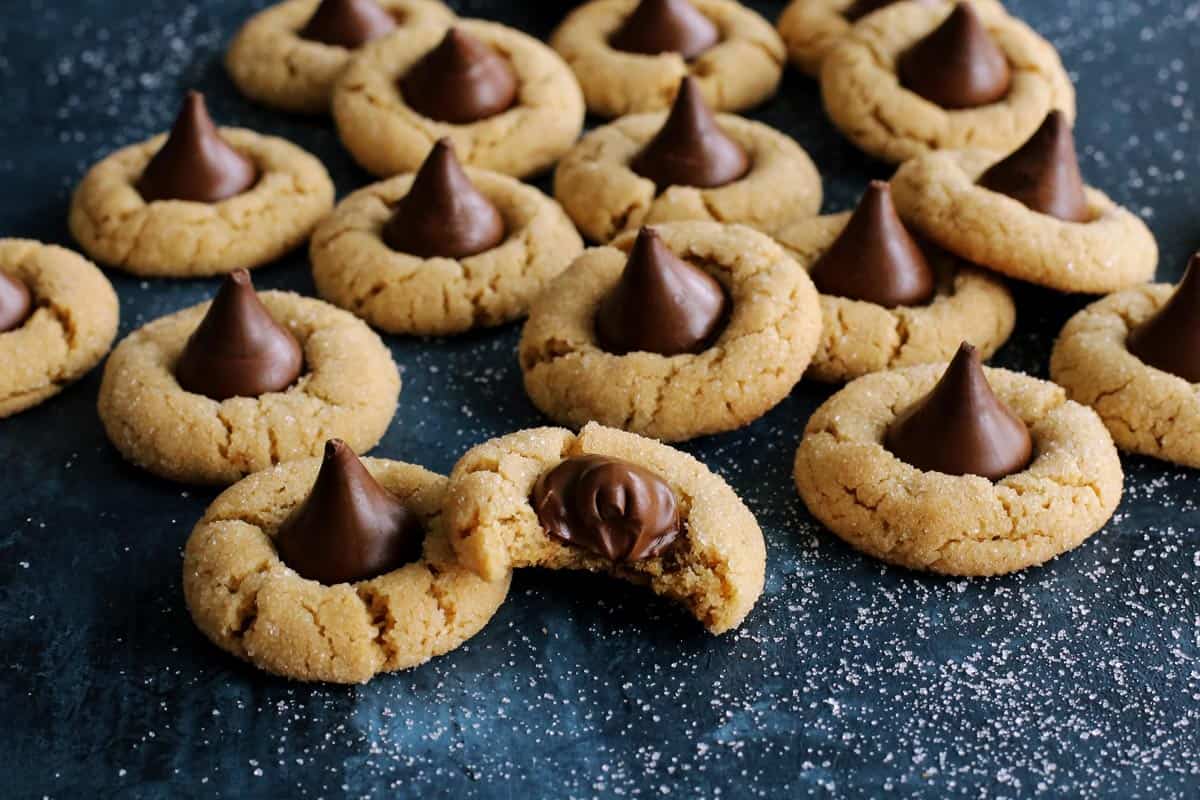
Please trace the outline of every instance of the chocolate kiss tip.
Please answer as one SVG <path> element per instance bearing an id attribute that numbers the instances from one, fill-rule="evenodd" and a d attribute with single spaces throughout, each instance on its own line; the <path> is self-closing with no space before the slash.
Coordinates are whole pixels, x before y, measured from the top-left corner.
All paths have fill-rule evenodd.
<path id="1" fill-rule="evenodd" d="M 704 101 L 697 81 L 690 75 L 682 80 L 672 107 L 663 125 L 654 137 L 632 161 L 630 166 L 638 174 L 653 181 L 660 192 L 673 185 L 713 188 L 725 185 L 743 177 L 750 169 L 750 159 L 741 145 L 725 133 Z"/>
<path id="2" fill-rule="evenodd" d="M 440 43 L 416 62 L 400 80 L 400 87 L 405 100 L 415 111 L 434 120 L 454 124 L 466 124 L 490 117 L 507 110 L 516 102 L 519 82 L 512 66 L 488 44 L 458 27 L 452 27 L 446 33 Z"/>
<path id="3" fill-rule="evenodd" d="M 254 291 L 249 275 L 245 270 L 236 270 L 227 276 L 203 319 L 192 334 L 178 360 L 175 370 L 177 380 L 183 390 L 221 401 L 233 397 L 256 397 L 266 393 L 282 391 L 296 381 L 303 368 L 303 354 L 299 343 L 289 331 L 273 319 Z"/>
<path id="4" fill-rule="evenodd" d="M 1200 253 L 1192 256 L 1184 276 L 1168 301 L 1156 314 L 1133 330 L 1127 341 L 1128 350 L 1147 365 L 1174 375 L 1194 384 L 1200 383 Z"/>
<path id="5" fill-rule="evenodd" d="M 259 172 L 254 163 L 229 145 L 221 135 L 209 114 L 203 95 L 194 91 L 189 91 L 166 141 L 151 159 L 137 182 L 136 187 L 146 202 L 161 200 L 177 200 L 204 203 L 216 203 L 242 193 L 252 187 L 258 180 Z"/>
<path id="6" fill-rule="evenodd" d="M 492 249 L 504 241 L 507 232 L 503 217 L 494 204 L 473 185 L 458 161 L 450 140 L 443 138 L 435 144 L 416 175 L 407 195 L 398 202 L 383 230 L 383 239 L 392 249 L 422 258 L 439 257 L 461 259 Z"/>
<path id="7" fill-rule="evenodd" d="M 621 51 L 650 55 L 671 52 L 679 53 L 685 60 L 692 60 L 718 43 L 720 39 L 720 32 L 717 26 L 688 0 L 642 0 L 610 38 L 610 45 Z"/>
<path id="8" fill-rule="evenodd" d="M 970 3 L 959 2 L 941 25 L 899 57 L 897 66 L 902 85 L 933 103 L 947 109 L 973 108 L 997 102 L 1008 94 L 1012 77 L 1008 59 L 992 38 Z"/>
<path id="9" fill-rule="evenodd" d="M 21 326 L 31 314 L 33 310 L 33 298 L 28 286 L 21 280 L 0 271 L 0 333 L 4 333 L 15 329 Z"/>
<path id="10" fill-rule="evenodd" d="M 964 343 L 932 391 L 898 416 L 887 431 L 886 444 L 889 450 L 900 459 L 919 469 L 959 476 L 974 475 L 996 480 L 1023 470 L 1032 459 L 1033 445 L 1027 426 L 992 392 L 974 346 Z"/>
<path id="11" fill-rule="evenodd" d="M 1070 122 L 1061 110 L 1052 110 L 1037 131 L 1017 150 L 987 170 L 978 182 L 985 188 L 1012 197 L 1034 211 L 1071 222 L 1087 222 L 1091 217 Z"/>
<path id="12" fill-rule="evenodd" d="M 275 539 L 277 550 L 285 563 L 303 577 L 329 585 L 365 580 L 393 570 L 420 557 L 424 534 L 420 520 L 399 500 L 377 482 L 348 445 L 338 439 L 326 442 L 323 462 L 307 498 L 280 527 Z"/>
<path id="13" fill-rule="evenodd" d="M 323 0 L 299 34 L 302 38 L 348 49 L 355 49 L 396 29 L 395 19 L 375 0 Z"/>
<path id="14" fill-rule="evenodd" d="M 844 229 L 828 250 L 813 265 L 810 275 L 821 294 L 844 297 L 872 303 L 889 308 L 922 305 L 933 297 L 936 287 L 935 275 L 918 244 L 908 232 L 897 214 L 888 182 L 872 180 Z"/>
<path id="15" fill-rule="evenodd" d="M 728 301 L 722 285 L 710 274 L 675 256 L 653 229 L 644 227 L 639 232 L 617 285 L 598 307 L 595 322 L 597 339 L 604 349 L 615 354 L 643 351 L 669 356 L 700 351 L 716 336 L 725 318 Z"/>

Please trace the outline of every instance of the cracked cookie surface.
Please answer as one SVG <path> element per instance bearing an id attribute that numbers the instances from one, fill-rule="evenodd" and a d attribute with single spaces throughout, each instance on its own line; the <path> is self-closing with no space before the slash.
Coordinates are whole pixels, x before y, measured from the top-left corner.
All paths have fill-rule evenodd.
<path id="1" fill-rule="evenodd" d="M 97 408 L 109 438 L 126 459 L 162 477 L 187 483 L 227 484 L 283 461 L 319 455 L 328 438 L 341 438 L 358 454 L 372 448 L 384 434 L 395 412 L 400 388 L 399 373 L 386 347 L 374 332 L 354 316 L 321 301 L 285 292 L 267 291 L 257 295 L 274 319 L 292 332 L 303 349 L 305 372 L 285 391 L 219 401 L 183 390 L 173 374 L 177 359 L 208 308 L 208 302 L 159 318 L 127 336 L 116 348 L 106 365 Z"/>
<path id="2" fill-rule="evenodd" d="M 334 84 L 352 57 L 353 50 L 304 38 L 299 35 L 320 4 L 321 0 L 285 0 L 258 13 L 248 20 L 234 39 L 226 56 L 226 67 L 232 80 L 243 94 L 265 105 L 285 111 L 309 114 L 322 114 L 328 112 Z M 455 20 L 453 12 L 438 0 L 375 0 L 395 18 L 400 29 L 406 30 L 416 26 L 435 26 L 443 29 Z"/>
<path id="3" fill-rule="evenodd" d="M 163 134 L 115 152 L 92 167 L 74 193 L 69 218 L 71 233 L 86 253 L 103 264 L 144 277 L 197 277 L 225 274 L 240 268 L 251 269 L 279 258 L 305 241 L 321 218 L 333 207 L 334 186 L 325 168 L 315 157 L 288 141 L 242 129 L 221 128 L 221 135 L 231 146 L 252 160 L 261 172 L 258 182 L 248 191 L 214 204 L 180 201 L 145 202 L 134 184 L 167 137 Z"/>
<path id="4" fill-rule="evenodd" d="M 118 299 L 109 281 L 93 264 L 70 250 L 24 239 L 0 239 L 0 270 L 26 284 L 32 296 L 34 310 L 21 326 L 0 334 L 0 418 L 7 417 L 42 403 L 95 367 L 108 352 L 117 331 L 119 312 Z"/>
<path id="5" fill-rule="evenodd" d="M 669 108 L 681 80 L 688 75 L 694 76 L 707 105 L 715 111 L 741 111 L 763 102 L 775 92 L 781 77 L 785 55 L 782 40 L 767 21 L 735 0 L 692 0 L 693 5 L 719 28 L 721 41 L 690 62 L 677 53 L 649 55 L 619 51 L 608 42 L 638 4 L 639 0 L 592 0 L 572 11 L 551 37 L 551 45 L 575 71 L 590 111 L 608 118 Z"/>
<path id="6" fill-rule="evenodd" d="M 927 239 L 970 262 L 1023 281 L 1066 292 L 1109 293 L 1152 279 L 1157 266 L 1158 250 L 1155 238 L 1143 221 L 1092 187 L 1084 188 L 1091 219 L 1083 223 L 1068 222 L 1033 211 L 1015 199 L 979 186 L 977 180 L 1003 155 L 983 150 L 934 152 L 909 161 L 898 170 L 891 182 L 896 207 L 903 219 Z"/>
<path id="7" fill-rule="evenodd" d="M 518 78 L 518 94 L 515 106 L 494 116 L 464 125 L 443 123 L 421 115 L 406 104 L 396 80 L 442 39 L 444 30 L 432 26 L 398 32 L 366 45 L 352 60 L 334 89 L 333 112 L 341 141 L 360 165 L 380 178 L 416 171 L 436 140 L 449 137 L 462 163 L 523 178 L 551 167 L 572 146 L 582 130 L 585 112 L 582 93 L 570 69 L 553 50 L 532 37 L 498 24 L 476 20 L 461 20 L 455 25 L 492 47 L 511 64 Z"/>
<path id="8" fill-rule="evenodd" d="M 816 214 L 823 198 L 820 174 L 806 152 L 790 137 L 765 125 L 730 114 L 716 115 L 721 129 L 744 148 L 753 162 L 748 173 L 740 179 L 716 188 L 672 186 L 659 194 L 653 181 L 634 172 L 629 163 L 659 131 L 667 117 L 667 111 L 626 116 L 588 133 L 563 159 L 555 174 L 554 189 L 555 197 L 588 240 L 603 244 L 624 232 L 645 225 L 688 220 L 743 224 L 761 230 L 772 231 L 791 219 Z"/>
<path id="9" fill-rule="evenodd" d="M 508 236 L 499 246 L 464 259 L 435 258 L 425 259 L 391 249 L 380 236 L 395 204 L 408 193 L 413 176 L 399 176 L 364 188 L 344 199 L 313 235 L 310 251 L 314 278 L 320 296 L 354 313 L 386 332 L 431 335 L 457 334 L 478 326 L 492 326 L 524 316 L 531 302 L 549 280 L 563 271 L 584 248 L 581 238 L 558 204 L 535 188 L 498 173 L 467 168 L 472 184 L 495 205 L 505 220 Z"/>
<path id="10" fill-rule="evenodd" d="M 692 221 L 654 226 L 672 252 L 716 277 L 728 294 L 732 306 L 727 324 L 713 344 L 700 353 L 671 356 L 639 351 L 615 356 L 597 343 L 593 320 L 597 306 L 618 282 L 634 240 L 632 232 L 608 246 L 586 250 L 567 271 L 555 279 L 533 304 L 518 348 L 525 387 L 534 404 L 553 420 L 576 428 L 592 421 L 671 442 L 742 427 L 770 410 L 788 395 L 810 362 L 821 331 L 821 313 L 816 291 L 806 272 L 769 237 L 745 227 Z"/>
<path id="11" fill-rule="evenodd" d="M 507 572 L 488 583 L 458 563 L 441 523 L 447 479 L 415 465 L 365 457 L 363 464 L 382 486 L 402 501 L 421 519 L 427 531 L 421 559 L 370 580 L 329 586 L 301 577 L 280 560 L 273 539 L 282 522 L 306 497 L 320 467 L 321 459 L 293 461 L 247 477 L 221 494 L 194 528 L 185 549 L 182 588 L 195 625 L 217 646 L 265 671 L 296 680 L 347 683 L 364 683 L 379 673 L 411 668 L 456 648 L 483 628 L 505 599 L 511 578 Z"/>
<path id="12" fill-rule="evenodd" d="M 818 76 L 823 57 L 836 43 L 850 32 L 854 24 L 846 18 L 845 13 L 854 4 L 855 0 L 792 0 L 779 18 L 776 26 L 785 44 L 790 61 L 803 72 L 811 76 Z M 973 0 L 975 5 L 1001 5 L 995 0 Z"/>
<path id="13" fill-rule="evenodd" d="M 447 533 L 463 564 L 486 578 L 501 578 L 513 567 L 537 567 L 601 572 L 649 588 L 656 593 L 680 603 L 714 635 L 740 626 L 763 590 L 765 571 L 765 542 L 755 518 L 726 482 L 693 457 L 655 441 L 591 423 L 577 435 L 561 428 L 538 428 L 513 433 L 474 447 L 452 470 L 445 514 Z M 674 490 L 685 532 L 663 554 L 638 561 L 617 563 L 551 538 L 542 527 L 529 499 L 538 478 L 569 456 L 600 454 L 633 462 L 659 475 Z"/>
<path id="14" fill-rule="evenodd" d="M 827 50 L 820 71 L 822 97 L 828 115 L 845 136 L 866 153 L 895 164 L 930 151 L 972 147 L 1005 152 L 1012 152 L 1033 134 L 1051 109 L 1061 109 L 1072 121 L 1075 116 L 1075 91 L 1054 47 L 1019 20 L 1007 15 L 997 4 L 975 4 L 975 8 L 988 31 L 1008 59 L 1013 74 L 1009 94 L 999 102 L 975 108 L 946 110 L 901 86 L 895 66 L 900 55 L 940 25 L 953 6 L 905 2 L 888 6 L 864 18 Z"/>
<path id="15" fill-rule="evenodd" d="M 836 535 L 861 552 L 900 567 L 952 575 L 979 576 L 1002 574 L 1039 564 L 1076 547 L 1106 524 L 1122 495 L 1123 476 L 1117 451 L 1103 424 L 1091 409 L 1067 399 L 1060 386 L 1025 375 L 989 367 L 985 372 L 994 391 L 1028 427 L 1034 442 L 1034 460 L 1022 471 L 995 482 L 976 476 L 955 476 L 919 470 L 895 457 L 883 444 L 885 432 L 898 415 L 929 392 L 945 370 L 944 363 L 873 374 L 854 381 L 820 407 L 809 420 L 793 466 L 796 485 L 809 511 Z"/>
<path id="16" fill-rule="evenodd" d="M 930 263 L 937 275 L 937 292 L 933 300 L 924 305 L 889 308 L 869 302 L 820 294 L 823 325 L 819 344 L 805 377 L 827 382 L 841 382 L 882 370 L 949 360 L 965 340 L 976 346 L 986 360 L 1010 337 L 1017 313 L 1010 293 L 1000 280 L 941 251 L 928 252 Z M 774 237 L 808 271 L 835 241 L 850 218 L 851 211 L 797 221 L 776 232 Z"/>
<path id="17" fill-rule="evenodd" d="M 1083 309 L 1066 324 L 1055 345 L 1050 364 L 1051 379 L 1063 386 L 1073 399 L 1095 409 L 1120 449 L 1191 467 L 1200 467 L 1200 395 L 1197 386 L 1180 377 L 1147 365 L 1127 349 L 1126 341 L 1131 331 L 1152 317 L 1168 301 L 1175 287 L 1168 284 L 1142 286 L 1113 294 Z"/>

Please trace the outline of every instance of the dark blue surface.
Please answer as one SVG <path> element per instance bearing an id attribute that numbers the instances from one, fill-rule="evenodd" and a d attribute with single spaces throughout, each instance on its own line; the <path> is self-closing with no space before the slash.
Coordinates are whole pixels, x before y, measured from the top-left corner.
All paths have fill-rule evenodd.
<path id="1" fill-rule="evenodd" d="M 625 797 L 876 796 L 886 791 L 931 797 L 1196 797 L 1200 791 L 1200 544 L 1196 473 L 1127 458 L 1127 494 L 1113 523 L 1081 548 L 1045 567 L 998 580 L 947 580 L 889 569 L 856 555 L 814 523 L 795 494 L 789 471 L 803 423 L 828 390 L 804 384 L 767 417 L 744 430 L 686 446 L 730 481 L 757 515 L 770 543 L 766 593 L 741 630 L 718 639 L 648 593 L 594 578 L 536 572 L 518 574 L 509 600 L 486 630 L 460 650 L 413 672 L 381 677 L 364 687 L 306 687 L 272 679 L 220 653 L 194 630 L 180 595 L 180 553 L 191 526 L 215 494 L 158 481 L 124 464 L 107 443 L 95 414 L 99 370 L 51 402 L 0 424 L 0 643 L 3 647 L 0 797 Z M 70 245 L 65 222 L 70 190 L 93 160 L 168 126 L 183 88 L 203 88 L 219 120 L 285 136 L 321 156 L 343 194 L 369 181 L 340 148 L 329 123 L 277 116 L 238 97 L 220 67 L 221 52 L 254 0 L 5 0 L 0 32 L 0 232 Z M 1188 253 L 1200 243 L 1195 78 L 1200 72 L 1200 5 L 1190 0 L 1010 0 L 1009 5 L 1059 46 L 1080 93 L 1079 142 L 1086 176 L 1148 219 L 1162 245 L 1161 279 L 1177 279 Z M 388 339 L 405 375 L 400 410 L 377 454 L 448 470 L 464 449 L 485 438 L 541 422 L 522 392 L 514 351 L 518 327 L 448 340 Z M 824 121 L 814 84 L 790 72 L 780 96 L 754 115 L 789 132 L 809 150 L 825 175 L 829 210 L 842 209 L 887 168 L 862 158 Z M 1044 376 L 1053 335 L 1083 301 L 1022 287 L 1018 331 L 997 361 Z M 210 295 L 216 282 L 145 282 L 110 273 L 121 297 L 122 333 Z M 561 14 L 557 3 L 458 2 L 459 11 L 504 20 L 546 37 Z M 258 286 L 313 291 L 303 254 L 254 273 Z M 775 19 L 784 4 L 752 3 Z"/>

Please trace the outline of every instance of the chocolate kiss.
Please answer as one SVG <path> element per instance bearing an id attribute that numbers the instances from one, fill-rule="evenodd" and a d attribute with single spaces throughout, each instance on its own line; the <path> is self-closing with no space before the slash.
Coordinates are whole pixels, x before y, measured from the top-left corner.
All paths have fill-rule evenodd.
<path id="1" fill-rule="evenodd" d="M 394 30 L 396 26 L 395 19 L 374 0 L 323 0 L 300 34 L 302 38 L 348 49 L 355 49 Z"/>
<path id="2" fill-rule="evenodd" d="M 846 226 L 830 248 L 816 261 L 810 275 L 821 293 L 874 303 L 888 308 L 920 305 L 929 301 L 935 292 L 935 276 L 922 251 L 897 216 L 888 182 L 872 181 Z"/>
<path id="3" fill-rule="evenodd" d="M 843 15 L 848 21 L 855 22 L 873 12 L 887 6 L 894 4 L 898 0 L 857 0 L 852 5 L 843 12 Z M 920 4 L 931 5 L 939 0 L 919 0 Z"/>
<path id="4" fill-rule="evenodd" d="M 893 454 L 909 464 L 923 470 L 956 475 L 976 475 L 995 480 L 1023 470 L 1032 458 L 1032 441 L 1027 427 L 992 391 L 983 370 L 978 353 L 973 346 L 964 342 L 940 380 L 931 392 L 899 416 L 886 432 L 886 445 Z"/>
<path id="5" fill-rule="evenodd" d="M 540 523 L 551 536 L 616 562 L 640 560 L 658 555 L 677 539 L 682 529 L 675 497 L 671 489 L 660 477 L 636 464 L 605 456 L 589 455 L 569 458 L 542 476 L 537 482 L 531 499 Z"/>
<path id="6" fill-rule="evenodd" d="M 417 174 L 408 193 L 396 205 L 392 216 L 385 225 L 382 234 L 384 240 L 392 249 L 424 258 L 441 257 L 460 259 L 494 248 L 506 238 L 506 227 L 500 212 L 470 181 L 460 165 L 448 138 L 436 142 Z"/>
<path id="7" fill-rule="evenodd" d="M 723 132 L 702 97 L 695 79 L 689 76 L 683 79 L 668 117 L 656 135 L 631 162 L 631 168 L 640 175 L 654 181 L 660 192 L 673 185 L 707 188 L 723 186 L 744 176 L 750 168 L 750 158 L 739 144 Z"/>
<path id="8" fill-rule="evenodd" d="M 1151 367 L 1173 374 L 1191 383 L 1200 383 L 1200 253 L 1191 258 L 1185 275 L 1169 300 L 1155 315 L 1136 328 L 1128 337 L 1127 344 L 1129 351 Z"/>
<path id="9" fill-rule="evenodd" d="M 1091 218 L 1070 124 L 1065 114 L 1059 110 L 1052 110 L 1037 131 L 1019 149 L 987 170 L 978 182 L 984 187 L 1016 199 L 1032 210 L 1071 222 L 1086 222 Z"/>
<path id="10" fill-rule="evenodd" d="M 969 2 L 959 2 L 947 18 L 939 27 L 900 56 L 898 63 L 898 72 L 903 86 L 939 106 L 949 109 L 973 108 L 996 102 L 1006 96 L 1011 84 L 1011 70 L 1005 55 L 995 43 Z"/>
<path id="11" fill-rule="evenodd" d="M 728 302 L 721 284 L 706 272 L 680 259 L 671 252 L 652 228 L 641 228 L 620 279 L 613 291 L 601 301 L 596 314 L 595 324 L 598 341 L 605 350 L 618 355 L 636 351 L 652 352 L 667 356 L 697 352 L 705 348 L 723 323 Z"/>
<path id="12" fill-rule="evenodd" d="M 221 136 L 208 112 L 203 95 L 194 91 L 188 93 L 181 110 L 165 143 L 151 159 L 135 186 L 147 203 L 162 200 L 179 200 L 203 203 L 215 203 L 242 193 L 252 187 L 258 180 L 259 172 L 254 162 L 231 147 Z"/>
<path id="13" fill-rule="evenodd" d="M 691 60 L 718 43 L 721 35 L 717 26 L 688 0 L 642 0 L 610 39 L 611 46 L 622 51 L 652 55 L 668 52 L 678 52 L 685 60 Z"/>
<path id="14" fill-rule="evenodd" d="M 33 301 L 32 294 L 26 284 L 19 279 L 0 271 L 0 333 L 11 331 L 21 326 L 33 311 Z"/>
<path id="15" fill-rule="evenodd" d="M 288 388 L 300 375 L 303 367 L 303 351 L 294 336 L 272 318 L 255 293 L 248 272 L 238 269 L 227 277 L 203 319 L 189 339 L 176 365 L 175 373 L 179 384 L 186 391 L 207 396 L 219 401 L 232 397 L 254 397 Z"/>
<path id="16" fill-rule="evenodd" d="M 366 580 L 396 569 L 420 557 L 425 533 L 420 519 L 398 499 L 380 485 L 343 441 L 332 439 L 327 442 L 322 465 L 307 499 L 283 522 L 275 537 L 276 548 L 283 561 L 302 577 L 328 585 Z"/>
<path id="17" fill-rule="evenodd" d="M 401 79 L 400 88 L 408 105 L 422 115 L 438 121 L 456 124 L 467 124 L 501 113 L 513 105 L 517 97 L 518 81 L 511 65 L 490 46 L 459 28 L 450 28 L 440 44 L 417 61 Z"/>

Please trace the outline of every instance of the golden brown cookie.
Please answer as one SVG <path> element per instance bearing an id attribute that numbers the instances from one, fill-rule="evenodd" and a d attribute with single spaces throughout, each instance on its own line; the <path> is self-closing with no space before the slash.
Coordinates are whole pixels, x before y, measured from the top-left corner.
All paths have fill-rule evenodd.
<path id="1" fill-rule="evenodd" d="M 1103 526 L 1115 510 L 1122 494 L 1123 477 L 1119 457 L 1102 423 L 1092 410 L 1068 400 L 1059 386 L 1018 373 L 988 368 L 987 379 L 997 396 L 1026 424 L 1034 441 L 1034 459 L 1024 470 L 994 482 L 975 475 L 955 476 L 916 469 L 893 455 L 883 443 L 886 431 L 899 414 L 928 393 L 946 369 L 943 363 L 872 374 L 854 381 L 823 404 L 810 419 L 796 456 L 794 478 L 808 510 L 843 540 L 864 553 L 896 565 L 945 574 L 972 576 L 1003 574 L 1039 564 L 1075 547 Z"/>
<path id="2" fill-rule="evenodd" d="M 396 81 L 417 61 L 440 42 L 445 31 L 435 27 L 417 28 L 396 33 L 365 46 L 353 59 L 334 89 L 333 112 L 342 142 L 362 167 L 381 177 L 416 171 L 435 141 L 449 137 L 463 163 L 522 178 L 551 167 L 573 144 L 582 130 L 585 108 L 581 91 L 571 71 L 556 53 L 540 42 L 516 30 L 495 23 L 462 19 L 455 26 L 489 45 L 508 60 L 519 80 L 517 104 L 508 110 L 473 123 L 458 125 L 435 121 L 414 111 L 405 101 Z"/>
<path id="3" fill-rule="evenodd" d="M 964 259 L 1016 279 L 1067 292 L 1104 293 L 1115 291 L 1152 279 L 1159 254 L 1154 236 L 1140 219 L 1092 187 L 1085 190 L 1093 219 L 1084 223 L 1068 222 L 1031 210 L 1017 200 L 977 185 L 980 176 L 1003 156 L 989 151 L 966 150 L 929 153 L 903 165 L 892 180 L 893 199 L 905 222 L 933 242 Z"/>
<path id="4" fill-rule="evenodd" d="M 219 401 L 181 389 L 174 373 L 175 362 L 210 305 L 205 303 L 159 318 L 129 335 L 118 345 L 107 363 L 99 395 L 99 413 L 110 440 L 126 459 L 162 477 L 187 483 L 225 484 L 284 461 L 318 455 L 328 438 L 341 438 L 357 453 L 371 449 L 384 434 L 394 414 L 401 381 L 391 355 L 377 335 L 353 315 L 320 301 L 290 293 L 273 291 L 258 295 L 274 319 L 290 330 L 303 348 L 305 372 L 285 391 Z"/>
<path id="5" fill-rule="evenodd" d="M 322 0 L 285 0 L 256 14 L 245 23 L 230 46 L 225 63 L 231 78 L 243 94 L 265 105 L 285 111 L 309 114 L 322 114 L 328 111 L 334 84 L 354 52 L 344 47 L 304 38 L 301 34 Z M 447 27 L 456 16 L 438 0 L 377 0 L 395 19 L 401 31 L 419 26 Z"/>
<path id="6" fill-rule="evenodd" d="M 792 0 L 778 20 L 776 26 L 786 46 L 789 58 L 794 65 L 808 75 L 817 76 L 824 56 L 833 45 L 849 33 L 854 23 L 846 17 L 846 12 L 855 4 L 855 0 Z M 993 4 L 1000 8 L 998 0 L 973 0 L 978 4 Z"/>
<path id="7" fill-rule="evenodd" d="M 253 189 L 213 204 L 170 200 L 147 203 L 134 185 L 165 140 L 165 134 L 120 150 L 92 167 L 74 193 L 70 211 L 70 229 L 84 251 L 100 262 L 137 275 L 151 277 L 195 277 L 225 274 L 240 268 L 249 269 L 273 261 L 304 242 L 318 222 L 333 206 L 334 186 L 322 162 L 290 142 L 241 129 L 222 128 L 221 137 L 256 164 L 261 174 Z"/>
<path id="8" fill-rule="evenodd" d="M 809 364 L 821 331 L 821 314 L 815 288 L 805 272 L 771 239 L 746 227 L 693 222 L 655 226 L 671 251 L 714 276 L 726 290 L 733 305 L 727 323 L 711 346 L 699 353 L 665 356 L 647 351 L 616 355 L 605 351 L 597 341 L 593 321 L 598 304 L 617 284 L 634 241 L 632 233 L 607 246 L 588 250 L 564 273 L 553 281 L 532 306 L 519 349 L 526 391 L 539 409 L 556 421 L 576 428 L 592 421 L 670 442 L 740 428 L 766 413 L 788 395 Z"/>
<path id="9" fill-rule="evenodd" d="M 321 296 L 388 332 L 430 335 L 459 333 L 475 327 L 495 325 L 521 317 L 546 283 L 565 269 L 583 249 L 582 240 L 558 204 L 534 188 L 497 172 L 467 169 L 471 182 L 494 204 L 504 217 L 508 237 L 497 247 L 460 260 L 444 258 L 424 259 L 391 249 L 380 236 L 395 203 L 409 192 L 414 176 L 405 174 L 364 188 L 344 199 L 313 235 L 310 250 L 314 279 Z"/>
<path id="10" fill-rule="evenodd" d="M 301 577 L 280 560 L 273 539 L 282 522 L 306 498 L 322 460 L 305 458 L 255 473 L 220 494 L 191 533 L 184 554 L 183 587 L 187 605 L 198 628 L 220 648 L 266 671 L 296 680 L 347 683 L 366 682 L 379 673 L 411 668 L 456 648 L 483 628 L 505 599 L 511 576 L 506 573 L 487 583 L 459 564 L 446 538 L 441 517 L 447 480 L 418 466 L 381 459 L 362 460 L 378 482 L 418 515 L 427 531 L 420 560 L 378 577 L 352 584 L 325 585 Z"/>
<path id="11" fill-rule="evenodd" d="M 37 405 L 55 395 L 96 366 L 109 350 L 117 330 L 119 314 L 118 299 L 109 281 L 93 264 L 70 250 L 29 240 L 0 238 L 0 272 L 16 279 L 27 288 L 32 306 L 31 312 L 21 325 L 0 334 L 0 419 Z"/>
<path id="12" fill-rule="evenodd" d="M 1008 15 L 997 5 L 979 2 L 975 7 L 986 28 L 1008 60 L 1012 73 L 1011 89 L 1002 101 L 974 108 L 949 110 L 938 106 L 900 85 L 896 64 L 899 56 L 939 26 L 953 6 L 904 2 L 888 6 L 866 17 L 828 49 L 821 67 L 821 88 L 826 111 L 836 126 L 862 151 L 895 164 L 933 150 L 975 147 L 1004 152 L 1013 151 L 1037 129 L 1050 109 L 1062 109 L 1072 121 L 1075 115 L 1075 91 L 1054 47 L 1022 22 Z"/>
<path id="13" fill-rule="evenodd" d="M 708 105 L 717 111 L 741 111 L 769 99 L 778 86 L 785 57 L 783 44 L 772 26 L 758 14 L 733 0 L 691 0 L 697 9 L 718 26 L 722 40 L 689 62 L 678 53 L 651 55 L 620 51 L 608 42 L 640 0 L 591 0 L 572 11 L 551 37 L 551 45 L 575 71 L 590 111 L 605 118 L 669 108 L 681 79 L 688 74 L 695 76 Z"/>
<path id="14" fill-rule="evenodd" d="M 822 294 L 820 300 L 823 326 L 819 345 L 805 376 L 827 382 L 841 382 L 882 370 L 949 360 L 964 340 L 976 346 L 986 360 L 1010 337 L 1015 321 L 1015 307 L 1010 293 L 1001 281 L 941 251 L 929 254 L 930 263 L 937 274 L 937 294 L 930 304 L 889 308 L 869 302 Z M 777 231 L 775 237 L 807 271 L 834 242 L 851 216 L 849 212 L 798 220 Z"/>
<path id="15" fill-rule="evenodd" d="M 553 569 L 579 569 L 603 573 L 649 587 L 652 591 L 681 603 L 714 635 L 730 630 L 742 623 L 763 590 L 765 569 L 765 543 L 756 520 L 731 488 L 693 457 L 649 439 L 590 423 L 577 435 L 560 428 L 541 428 L 517 432 L 476 446 L 461 459 L 452 472 L 446 510 L 447 534 L 464 565 L 487 578 L 502 578 L 510 568 L 535 566 Z M 572 455 L 601 454 L 637 464 L 664 479 L 674 492 L 685 528 L 682 537 L 662 554 L 637 561 L 615 562 L 550 537 L 540 523 L 529 498 L 539 477 Z"/>
<path id="16" fill-rule="evenodd" d="M 687 220 L 739 223 L 761 230 L 772 231 L 788 220 L 817 213 L 822 199 L 821 177 L 807 153 L 791 138 L 767 126 L 731 114 L 717 115 L 721 129 L 745 149 L 753 164 L 743 178 L 716 188 L 671 186 L 659 195 L 653 181 L 634 172 L 629 164 L 660 129 L 667 117 L 666 111 L 626 116 L 590 132 L 564 157 L 555 174 L 555 197 L 585 236 L 593 242 L 606 243 L 623 232 L 645 225 Z"/>
<path id="17" fill-rule="evenodd" d="M 1130 352 L 1126 343 L 1130 332 L 1157 313 L 1171 296 L 1174 288 L 1167 283 L 1135 287 L 1104 298 L 1082 310 L 1066 324 L 1055 345 L 1050 365 L 1051 379 L 1064 387 L 1073 399 L 1095 409 L 1120 449 L 1192 467 L 1200 467 L 1200 395 L 1195 384 L 1149 365 Z"/>

